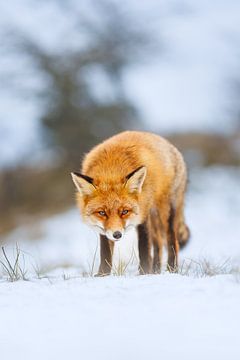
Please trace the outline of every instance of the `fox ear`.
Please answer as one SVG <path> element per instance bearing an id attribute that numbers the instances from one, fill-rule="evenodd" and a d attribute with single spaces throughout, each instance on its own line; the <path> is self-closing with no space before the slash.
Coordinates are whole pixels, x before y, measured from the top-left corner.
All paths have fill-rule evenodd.
<path id="1" fill-rule="evenodd" d="M 142 189 L 143 184 L 147 173 L 147 170 L 145 166 L 143 166 L 138 168 L 132 172 L 126 177 L 127 181 L 125 186 L 127 187 L 130 193 L 134 193 L 135 192 L 140 193 Z"/>
<path id="2" fill-rule="evenodd" d="M 83 175 L 77 172 L 73 172 L 71 173 L 72 179 L 77 189 L 82 196 L 91 195 L 95 189 L 94 185 L 93 184 L 93 180 L 92 178 L 85 175 Z"/>

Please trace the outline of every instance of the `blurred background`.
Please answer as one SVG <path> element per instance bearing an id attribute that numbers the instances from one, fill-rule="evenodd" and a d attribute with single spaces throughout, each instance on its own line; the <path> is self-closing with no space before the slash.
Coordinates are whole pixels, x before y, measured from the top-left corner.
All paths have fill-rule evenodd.
<path id="1" fill-rule="evenodd" d="M 69 173 L 79 169 L 83 154 L 100 141 L 122 130 L 131 129 L 152 131 L 167 137 L 183 152 L 188 165 L 190 176 L 189 193 L 187 197 L 187 218 L 193 230 L 193 244 L 198 252 L 206 245 L 226 244 L 226 238 L 232 238 L 231 252 L 226 254 L 226 245 L 222 246 L 221 255 L 235 256 L 240 261 L 240 229 L 238 223 L 240 207 L 240 101 L 240 3 L 236 0 L 222 1 L 158 0 L 125 0 L 120 2 L 115 0 L 82 1 L 72 0 L 26 0 L 14 0 L 0 5 L 0 190 L 0 233 L 2 242 L 52 238 L 60 249 L 62 245 L 65 263 L 73 256 L 79 264 L 78 247 L 70 243 L 69 236 L 80 242 L 81 234 L 85 234 L 74 204 L 74 189 Z"/>

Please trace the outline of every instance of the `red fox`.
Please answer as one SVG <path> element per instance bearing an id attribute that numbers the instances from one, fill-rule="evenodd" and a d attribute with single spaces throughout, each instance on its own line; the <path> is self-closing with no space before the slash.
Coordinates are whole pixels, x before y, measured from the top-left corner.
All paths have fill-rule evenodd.
<path id="1" fill-rule="evenodd" d="M 130 227 L 136 227 L 138 235 L 139 259 L 139 270 L 141 274 L 150 273 L 157 273 L 161 271 L 161 257 L 163 244 L 167 244 L 168 254 L 168 269 L 176 272 L 178 264 L 178 249 L 187 243 L 189 236 L 189 231 L 184 219 L 184 198 L 187 180 L 186 167 L 182 156 L 178 150 L 165 139 L 152 133 L 132 131 L 126 131 L 112 137 L 95 147 L 84 157 L 81 173 L 75 172 L 71 174 L 77 189 L 77 202 L 84 221 L 98 231 L 100 235 L 100 253 L 101 259 L 98 276 L 111 274 L 112 256 L 115 241 L 119 241 Z M 153 247 L 153 260 L 151 255 Z"/>

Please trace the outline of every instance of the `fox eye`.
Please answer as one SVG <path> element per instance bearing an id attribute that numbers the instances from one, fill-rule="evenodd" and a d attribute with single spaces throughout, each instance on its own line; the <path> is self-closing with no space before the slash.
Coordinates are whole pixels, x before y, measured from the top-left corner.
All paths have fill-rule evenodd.
<path id="1" fill-rule="evenodd" d="M 126 210 L 123 210 L 121 214 L 124 215 L 126 215 L 129 211 L 125 209 Z"/>
<path id="2" fill-rule="evenodd" d="M 100 211 L 98 212 L 100 216 L 106 216 L 106 212 L 102 210 L 103 211 Z"/>

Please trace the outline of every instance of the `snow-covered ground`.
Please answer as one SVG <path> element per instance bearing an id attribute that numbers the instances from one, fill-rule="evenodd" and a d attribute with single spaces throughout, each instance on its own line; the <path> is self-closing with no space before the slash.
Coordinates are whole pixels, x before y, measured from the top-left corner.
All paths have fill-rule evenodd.
<path id="1" fill-rule="evenodd" d="M 239 330 L 240 312 L 239 308 L 240 286 L 231 276 L 227 275 L 214 278 L 195 279 L 178 275 L 162 275 L 130 278 L 86 278 L 65 281 L 61 280 L 50 283 L 46 280 L 6 284 L 0 284 L 1 323 L 0 332 L 0 354 L 2 360 L 11 360 L 74 359 L 114 359 L 118 360 L 127 359 L 184 359 L 188 360 L 216 359 L 221 360 L 226 359 L 239 360 L 240 353 L 239 344 Z"/>
<path id="2" fill-rule="evenodd" d="M 96 270 L 99 260 L 98 251 L 94 262 L 94 254 L 97 248 L 97 236 L 81 223 L 78 212 L 74 209 L 65 213 L 15 231 L 4 242 L 11 241 L 4 247 L 10 259 L 16 240 L 24 253 L 26 276 L 30 281 L 7 282 L 5 277 L 0 280 L 0 358 L 4 360 L 21 359 L 95 359 L 165 359 L 228 359 L 240 359 L 239 336 L 240 312 L 240 225 L 239 221 L 240 207 L 240 171 L 232 168 L 213 168 L 201 171 L 197 170 L 192 172 L 187 201 L 187 219 L 192 232 L 192 238 L 187 248 L 181 252 L 181 262 L 192 260 L 196 271 L 185 276 L 181 274 L 169 274 L 164 271 L 162 275 L 136 276 L 137 261 L 135 255 L 130 263 L 125 276 L 113 276 L 105 278 L 94 278 L 90 276 L 81 276 Z M 128 262 L 133 253 L 132 246 L 136 245 L 136 238 L 133 234 L 121 243 L 115 254 L 115 263 L 121 258 Z M 201 265 L 209 261 L 212 270 L 222 274 L 210 277 L 202 271 Z"/>

